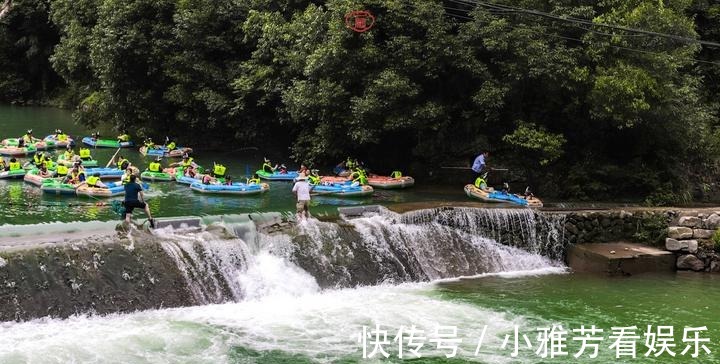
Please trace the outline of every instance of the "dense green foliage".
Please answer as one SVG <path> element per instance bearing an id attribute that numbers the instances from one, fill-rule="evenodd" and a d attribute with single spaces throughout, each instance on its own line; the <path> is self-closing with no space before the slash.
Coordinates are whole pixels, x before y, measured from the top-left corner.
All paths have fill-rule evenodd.
<path id="1" fill-rule="evenodd" d="M 515 176 L 536 185 L 538 191 L 565 197 L 599 199 L 640 194 L 653 204 L 680 203 L 711 190 L 719 173 L 720 139 L 717 96 L 720 91 L 720 49 L 669 38 L 574 23 L 535 15 L 473 6 L 473 1 L 339 0 L 18 0 L 0 22 L 1 76 L 3 100 L 23 100 L 46 96 L 52 77 L 62 77 L 61 92 L 83 124 L 110 126 L 143 136 L 175 136 L 184 141 L 236 140 L 242 145 L 289 145 L 295 161 L 325 163 L 356 154 L 378 168 L 392 168 L 402 164 L 417 172 L 444 165 L 466 165 L 480 150 L 493 149 L 490 164 L 509 166 Z M 720 6 L 709 0 L 553 0 L 499 0 L 495 2 L 555 14 L 691 38 L 720 41 Z M 375 28 L 360 35 L 347 29 L 342 18 L 350 10 L 368 9 L 377 16 Z M 43 27 L 29 28 L 25 24 L 44 17 Z"/>

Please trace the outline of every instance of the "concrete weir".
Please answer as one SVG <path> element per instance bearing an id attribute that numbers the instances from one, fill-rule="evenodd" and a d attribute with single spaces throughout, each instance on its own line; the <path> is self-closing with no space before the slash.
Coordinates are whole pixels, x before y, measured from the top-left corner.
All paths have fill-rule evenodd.
<path id="1" fill-rule="evenodd" d="M 627 242 L 610 242 L 612 243 L 580 244 L 571 246 L 567 254 L 567 262 L 572 271 L 579 272 L 606 273 L 612 275 L 629 275 L 648 272 L 675 271 L 675 257 L 673 253 L 644 245 Z"/>

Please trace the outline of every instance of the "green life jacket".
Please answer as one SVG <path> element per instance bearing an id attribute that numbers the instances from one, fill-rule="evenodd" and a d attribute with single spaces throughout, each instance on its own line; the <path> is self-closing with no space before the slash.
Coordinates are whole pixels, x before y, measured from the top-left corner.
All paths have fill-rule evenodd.
<path id="1" fill-rule="evenodd" d="M 391 178 L 397 179 L 402 177 L 402 173 L 399 171 L 393 171 L 391 174 Z"/>
<path id="2" fill-rule="evenodd" d="M 57 167 L 57 175 L 60 176 L 66 176 L 68 173 L 68 167 L 64 165 L 59 164 Z"/>
<path id="3" fill-rule="evenodd" d="M 18 170 L 22 169 L 21 163 L 19 162 L 10 162 L 9 165 L 9 170 L 12 171 Z"/>
<path id="4" fill-rule="evenodd" d="M 91 176 L 87 178 L 87 185 L 91 187 L 97 187 L 97 184 L 100 180 L 100 178 L 95 176 Z"/>
<path id="5" fill-rule="evenodd" d="M 153 162 L 149 164 L 148 170 L 152 172 L 160 172 L 161 170 L 161 164 L 157 162 Z"/>
<path id="6" fill-rule="evenodd" d="M 226 167 L 220 164 L 215 164 L 213 171 L 214 173 L 217 177 L 221 177 L 225 175 L 226 169 Z"/>
<path id="7" fill-rule="evenodd" d="M 309 183 L 313 185 L 316 185 L 320 184 L 320 177 L 318 176 L 313 175 L 309 175 L 308 177 Z"/>
<path id="8" fill-rule="evenodd" d="M 33 158 L 34 162 L 34 163 L 37 167 L 41 166 L 44 162 L 45 160 L 44 156 L 42 157 L 41 157 L 36 153 Z"/>

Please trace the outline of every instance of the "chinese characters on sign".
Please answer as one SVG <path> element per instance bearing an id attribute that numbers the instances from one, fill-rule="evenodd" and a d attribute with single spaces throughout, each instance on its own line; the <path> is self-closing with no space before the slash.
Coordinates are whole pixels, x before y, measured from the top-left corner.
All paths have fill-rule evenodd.
<path id="1" fill-rule="evenodd" d="M 646 331 L 634 326 L 611 327 L 606 338 L 602 335 L 607 331 L 594 326 L 566 329 L 561 325 L 537 328 L 534 333 L 521 333 L 517 324 L 511 333 L 506 334 L 500 345 L 494 349 L 515 358 L 522 350 L 542 358 L 557 358 L 571 355 L 576 358 L 584 356 L 591 359 L 597 358 L 601 350 L 611 350 L 615 358 L 626 358 L 672 356 L 689 356 L 693 358 L 712 353 L 708 347 L 710 339 L 701 335 L 708 330 L 706 326 L 683 328 L 682 342 L 676 343 L 674 335 L 675 331 L 673 326 L 658 326 L 648 325 Z M 442 353 L 448 358 L 456 357 L 463 338 L 459 337 L 457 326 L 437 326 L 432 332 L 426 332 L 413 325 L 409 327 L 402 326 L 396 330 L 391 330 L 378 324 L 373 328 L 364 326 L 357 340 L 362 349 L 363 358 L 389 358 L 392 354 L 399 358 L 422 358 L 422 349 Z M 484 325 L 478 337 L 471 339 L 475 348 L 474 356 L 478 356 L 483 345 L 488 326 Z M 570 350 L 569 343 L 573 343 L 574 350 Z"/>

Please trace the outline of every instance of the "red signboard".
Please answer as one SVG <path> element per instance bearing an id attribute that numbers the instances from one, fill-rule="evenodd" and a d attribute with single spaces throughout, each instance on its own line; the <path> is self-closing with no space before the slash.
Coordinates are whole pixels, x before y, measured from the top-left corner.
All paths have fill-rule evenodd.
<path id="1" fill-rule="evenodd" d="M 365 32 L 371 29 L 375 22 L 375 18 L 370 11 L 362 10 L 360 11 L 351 11 L 345 15 L 345 23 L 348 28 L 356 32 L 360 33 Z"/>

